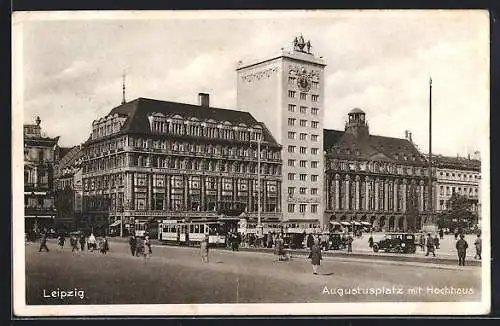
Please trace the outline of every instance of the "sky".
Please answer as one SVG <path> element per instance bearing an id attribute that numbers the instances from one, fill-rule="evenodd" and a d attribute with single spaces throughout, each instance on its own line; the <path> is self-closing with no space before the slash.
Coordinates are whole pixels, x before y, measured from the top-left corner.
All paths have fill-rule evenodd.
<path id="1" fill-rule="evenodd" d="M 413 133 L 413 140 L 421 151 L 428 152 L 428 131 L 429 79 L 432 75 L 433 153 L 465 156 L 475 150 L 486 151 L 489 143 L 489 22 L 486 11 L 357 11 L 221 12 L 171 12 L 149 13 L 144 16 L 128 13 L 98 13 L 98 17 L 85 13 L 31 14 L 15 17 L 14 31 L 18 28 L 22 34 L 16 41 L 22 42 L 22 53 L 14 53 L 14 62 L 23 67 L 13 75 L 21 80 L 23 121 L 30 124 L 40 115 L 43 130 L 47 136 L 60 136 L 59 146 L 74 146 L 85 141 L 90 133 L 92 121 L 106 115 L 114 107 L 120 105 L 122 94 L 122 75 L 125 70 L 127 101 L 142 97 L 196 104 L 198 92 L 209 92 L 212 106 L 236 109 L 236 69 L 238 61 L 249 62 L 269 57 L 284 49 L 291 49 L 293 38 L 301 34 L 312 43 L 312 53 L 323 57 L 327 65 L 325 73 L 324 127 L 343 131 L 347 113 L 356 106 L 366 111 L 371 134 L 403 138 L 407 129 Z"/>

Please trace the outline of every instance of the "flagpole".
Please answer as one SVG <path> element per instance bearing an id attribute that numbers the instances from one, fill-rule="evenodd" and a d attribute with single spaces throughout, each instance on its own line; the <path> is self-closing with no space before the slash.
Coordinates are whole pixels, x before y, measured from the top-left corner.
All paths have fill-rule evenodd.
<path id="1" fill-rule="evenodd" d="M 428 154 L 429 160 L 429 200 L 428 198 L 429 204 L 429 223 L 430 223 L 434 224 L 433 215 L 433 202 L 432 179 L 432 79 L 430 76 L 429 81 L 429 156 Z"/>

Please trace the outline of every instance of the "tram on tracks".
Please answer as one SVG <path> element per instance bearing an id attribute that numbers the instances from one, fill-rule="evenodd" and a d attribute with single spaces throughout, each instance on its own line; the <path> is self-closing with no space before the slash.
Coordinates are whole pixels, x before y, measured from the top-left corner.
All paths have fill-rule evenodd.
<path id="1" fill-rule="evenodd" d="M 211 219 L 203 219 L 190 221 L 180 220 L 164 220 L 159 223 L 158 228 L 158 239 L 166 244 L 187 245 L 198 245 L 208 234 L 209 246 L 225 246 L 227 239 L 229 233 L 237 231 L 237 223 L 239 219 L 235 218 L 215 218 Z"/>

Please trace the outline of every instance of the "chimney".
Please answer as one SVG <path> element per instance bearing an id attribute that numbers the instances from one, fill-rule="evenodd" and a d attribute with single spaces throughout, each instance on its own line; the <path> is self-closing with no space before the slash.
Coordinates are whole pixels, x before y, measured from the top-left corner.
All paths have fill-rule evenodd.
<path id="1" fill-rule="evenodd" d="M 199 105 L 203 107 L 209 107 L 210 105 L 209 94 L 205 93 L 200 93 L 198 94 L 199 100 Z"/>

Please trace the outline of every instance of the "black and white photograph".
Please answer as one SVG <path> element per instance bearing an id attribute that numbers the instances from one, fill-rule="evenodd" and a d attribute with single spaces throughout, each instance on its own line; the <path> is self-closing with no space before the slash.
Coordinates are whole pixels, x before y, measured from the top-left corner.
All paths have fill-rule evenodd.
<path id="1" fill-rule="evenodd" d="M 484 10 L 373 10 L 149 11 L 14 12 L 12 19 L 13 97 L 12 117 L 13 205 L 13 309 L 17 316 L 79 316 L 342 315 L 481 315 L 490 312 L 490 37 L 488 12 Z"/>

